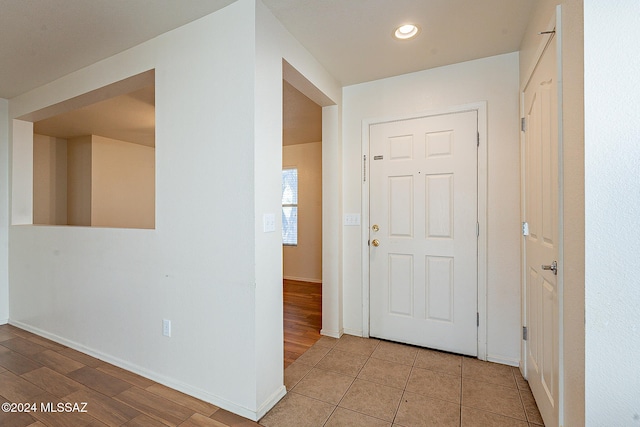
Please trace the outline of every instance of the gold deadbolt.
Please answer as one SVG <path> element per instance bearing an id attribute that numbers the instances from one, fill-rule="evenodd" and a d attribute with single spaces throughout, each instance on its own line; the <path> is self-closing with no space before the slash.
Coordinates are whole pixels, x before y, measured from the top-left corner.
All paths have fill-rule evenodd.
<path id="1" fill-rule="evenodd" d="M 378 239 L 374 239 L 372 242 L 372 244 L 374 247 L 378 247 L 380 244 L 380 243 Z"/>
<path id="2" fill-rule="evenodd" d="M 375 223 L 372 227 L 372 230 L 375 232 L 379 231 L 379 226 L 376 224 Z"/>

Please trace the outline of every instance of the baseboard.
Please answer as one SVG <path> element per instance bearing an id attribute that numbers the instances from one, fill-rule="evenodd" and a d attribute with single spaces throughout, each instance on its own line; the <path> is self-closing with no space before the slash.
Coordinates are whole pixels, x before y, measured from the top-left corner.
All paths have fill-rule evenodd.
<path id="1" fill-rule="evenodd" d="M 328 336 L 330 337 L 339 339 L 342 335 L 344 333 L 340 330 L 331 330 L 321 329 L 320 334 L 320 335 L 324 336 Z"/>
<path id="2" fill-rule="evenodd" d="M 305 282 L 321 284 L 322 283 L 322 279 L 315 279 L 298 277 L 288 276 L 283 276 L 283 279 L 288 280 Z"/>
<path id="3" fill-rule="evenodd" d="M 286 392 L 286 388 L 283 386 L 276 391 L 260 408 L 257 412 L 236 404 L 225 399 L 200 389 L 147 369 L 93 349 L 72 341 L 21 322 L 9 319 L 8 323 L 14 326 L 25 330 L 76 350 L 121 368 L 137 374 L 161 384 L 212 404 L 231 412 L 254 421 L 258 420 L 282 398 Z"/>
<path id="4" fill-rule="evenodd" d="M 257 422 L 257 421 L 265 415 L 271 409 L 286 395 L 287 391 L 285 386 L 283 385 L 266 401 L 258 408 L 257 417 L 256 419 L 252 420 Z"/>
<path id="5" fill-rule="evenodd" d="M 4 325 L 9 323 L 9 319 L 7 318 L 2 318 L 4 319 L 0 319 L 0 325 Z"/>
<path id="6" fill-rule="evenodd" d="M 487 361 L 516 367 L 519 367 L 520 361 L 519 359 L 515 359 L 502 356 L 498 355 L 489 355 L 488 353 L 487 357 Z"/>

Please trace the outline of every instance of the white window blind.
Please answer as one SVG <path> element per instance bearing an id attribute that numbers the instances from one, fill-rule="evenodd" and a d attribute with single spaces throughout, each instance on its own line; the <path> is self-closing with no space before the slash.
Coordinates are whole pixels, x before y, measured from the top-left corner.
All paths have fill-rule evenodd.
<path id="1" fill-rule="evenodd" d="M 284 245 L 297 245 L 297 225 L 298 203 L 298 173 L 297 168 L 287 168 L 282 170 L 282 236 Z"/>

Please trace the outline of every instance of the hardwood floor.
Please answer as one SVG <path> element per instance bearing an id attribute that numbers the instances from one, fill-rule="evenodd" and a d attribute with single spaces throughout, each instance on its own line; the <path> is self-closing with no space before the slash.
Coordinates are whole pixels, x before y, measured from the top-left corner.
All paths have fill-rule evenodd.
<path id="1" fill-rule="evenodd" d="M 292 363 L 321 338 L 320 331 L 322 325 L 322 284 L 288 280 L 284 279 L 283 284 L 284 328 L 284 368 L 288 367 Z"/>

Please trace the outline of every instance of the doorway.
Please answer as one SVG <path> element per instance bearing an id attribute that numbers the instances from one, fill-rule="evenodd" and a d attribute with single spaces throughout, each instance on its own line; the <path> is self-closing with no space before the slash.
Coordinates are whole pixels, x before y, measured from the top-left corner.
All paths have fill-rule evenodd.
<path id="1" fill-rule="evenodd" d="M 319 339 L 322 326 L 322 191 L 322 107 L 307 97 L 285 80 L 283 80 L 283 140 L 282 179 L 283 269 L 284 362 L 285 368 L 299 357 Z"/>
<path id="2" fill-rule="evenodd" d="M 557 55 L 561 45 L 558 32 L 560 13 L 552 18 L 539 49 L 540 54 L 536 64 L 521 95 L 524 115 L 522 127 L 524 144 L 522 165 L 523 171 L 523 278 L 524 288 L 523 369 L 546 425 L 558 425 L 561 412 L 561 379 L 560 348 L 562 281 L 562 256 L 561 191 L 559 154 L 561 150 L 559 108 L 561 96 L 561 85 L 558 78 L 561 74 L 558 66 Z"/>
<path id="3" fill-rule="evenodd" d="M 487 211 L 486 172 L 487 158 L 486 125 L 486 103 L 482 102 L 430 112 L 363 123 L 363 157 L 365 173 L 363 179 L 363 252 L 370 255 L 363 258 L 363 308 L 365 335 L 471 355 L 486 361 L 486 249 Z"/>

